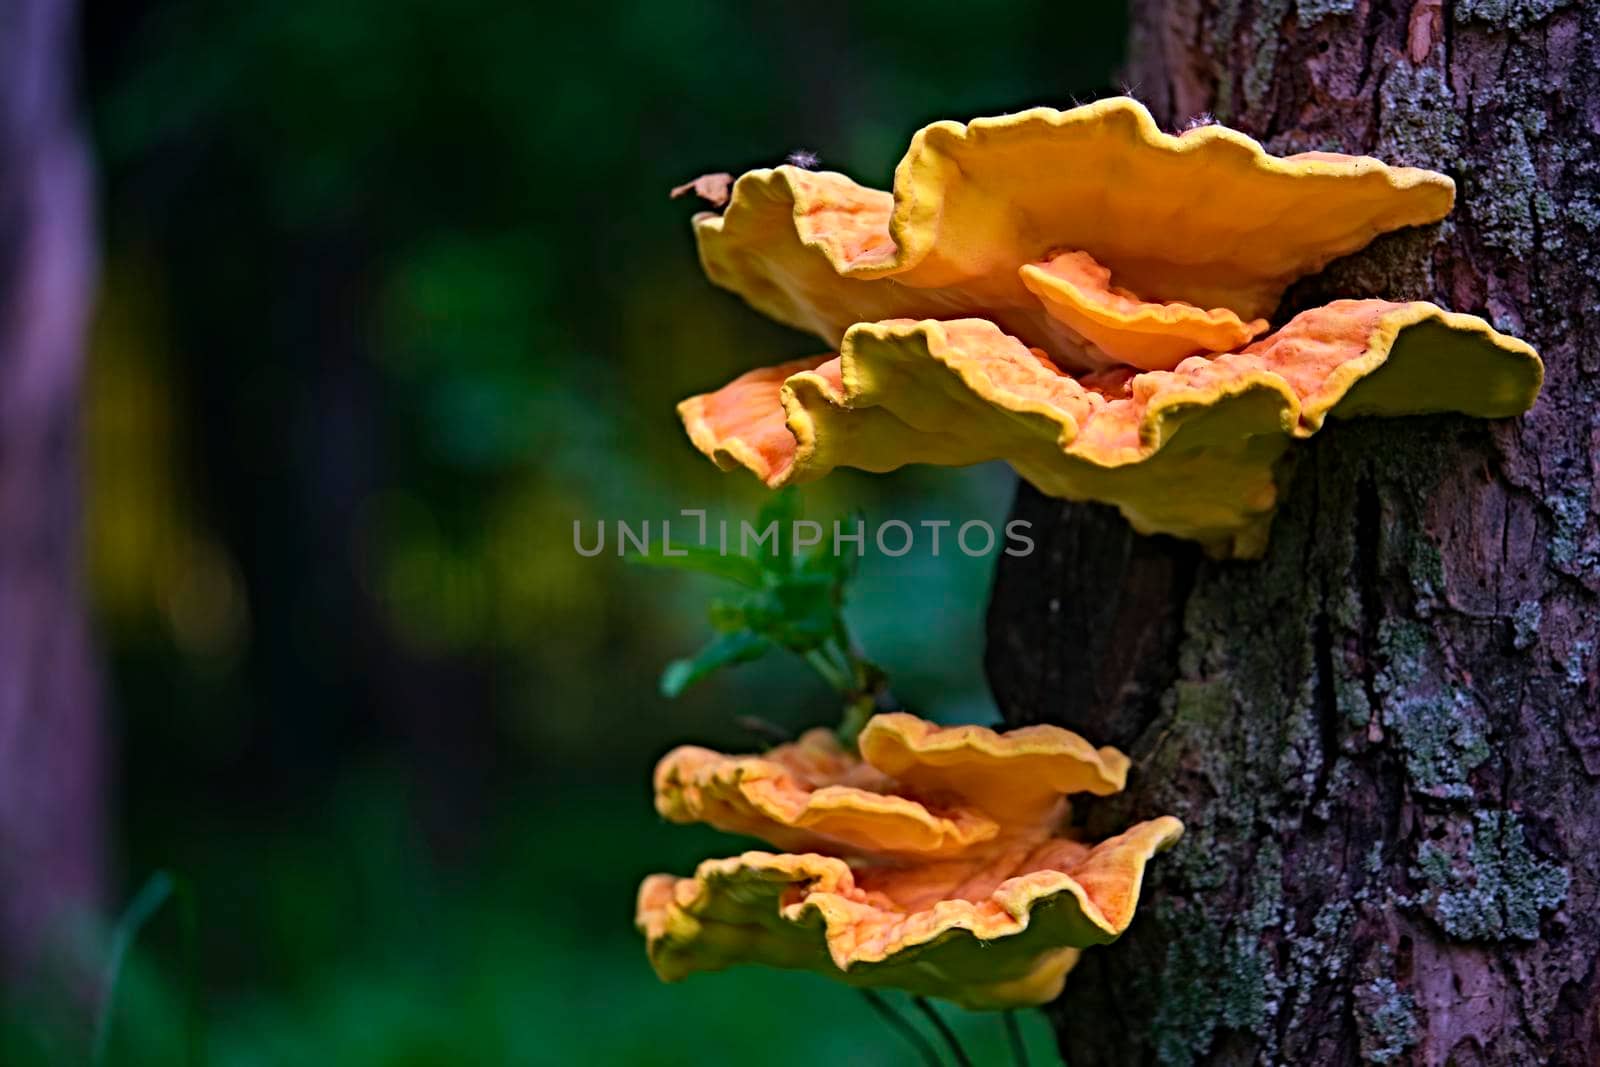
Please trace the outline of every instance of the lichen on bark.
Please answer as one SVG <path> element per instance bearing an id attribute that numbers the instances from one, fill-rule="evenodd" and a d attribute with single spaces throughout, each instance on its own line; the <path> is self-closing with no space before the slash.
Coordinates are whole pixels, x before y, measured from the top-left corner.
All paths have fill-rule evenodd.
<path id="1" fill-rule="evenodd" d="M 1166 810 L 1184 817 L 1190 832 L 1147 882 L 1148 907 L 1117 946 L 1087 953 L 1052 1018 L 1070 1064 L 1600 1064 L 1600 711 L 1600 530 L 1593 487 L 1600 470 L 1600 298 L 1594 236 L 1600 229 L 1600 5 L 1494 0 L 1374 4 L 1135 0 L 1131 83 L 1173 128 L 1204 111 L 1262 138 L 1274 151 L 1355 150 L 1452 173 L 1459 185 L 1458 211 L 1444 225 L 1392 235 L 1290 290 L 1283 315 L 1334 295 L 1432 299 L 1531 338 L 1547 362 L 1546 392 L 1529 416 L 1492 427 L 1452 418 L 1344 423 L 1305 446 L 1284 473 L 1284 501 L 1264 560 L 1215 564 L 1180 543 L 1134 536 L 1108 510 L 1047 500 L 1022 487 L 1015 514 L 1034 523 L 1037 552 L 1001 561 L 991 610 L 988 673 L 1008 720 L 1059 722 L 1135 756 L 1129 791 L 1084 812 L 1093 831 Z"/>
<path id="2" fill-rule="evenodd" d="M 1527 846 L 1520 818 L 1512 811 L 1481 810 L 1473 813 L 1468 846 L 1459 852 L 1433 841 L 1423 841 L 1418 854 L 1415 874 L 1427 885 L 1415 903 L 1453 939 L 1461 941 L 1490 940 L 1536 940 L 1540 935 L 1540 915 L 1563 904 L 1571 887 L 1568 869 L 1537 859 Z"/>

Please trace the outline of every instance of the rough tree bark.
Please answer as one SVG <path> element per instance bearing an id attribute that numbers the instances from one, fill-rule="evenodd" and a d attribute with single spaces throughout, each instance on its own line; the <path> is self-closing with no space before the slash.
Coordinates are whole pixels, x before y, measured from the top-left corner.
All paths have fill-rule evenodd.
<path id="1" fill-rule="evenodd" d="M 0 978 L 19 974 L 69 913 L 95 901 L 100 881 L 100 753 L 96 695 L 79 574 L 78 406 L 83 340 L 92 271 L 90 174 L 71 89 L 75 49 L 73 7 L 64 0 L 8 0 L 0 6 Z"/>
<path id="2" fill-rule="evenodd" d="M 1139 919 L 1117 947 L 1090 953 L 1050 1014 L 1070 1067 L 1110 1064 L 1600 1064 L 1600 531 L 1595 490 L 1600 464 L 1600 5 L 1557 0 L 1136 0 L 1130 86 L 1173 126 L 1205 111 L 1284 152 L 1317 149 L 1364 152 L 1453 174 L 1460 193 L 1451 221 L 1387 238 L 1292 291 L 1283 314 L 1333 294 L 1431 299 L 1532 340 L 1548 363 L 1545 394 L 1526 418 L 1493 425 L 1443 418 L 1341 423 L 1299 450 L 1266 559 L 1213 563 L 1179 542 L 1137 537 L 1109 510 L 1046 500 L 1024 486 L 1015 509 L 1042 536 L 1033 557 L 1002 560 L 990 613 L 989 677 L 1009 721 L 1057 721 L 1134 755 L 1129 794 L 1095 806 L 1089 824 L 1108 831 L 1132 818 L 1174 812 L 1189 826 L 1182 845 L 1154 863 Z"/>

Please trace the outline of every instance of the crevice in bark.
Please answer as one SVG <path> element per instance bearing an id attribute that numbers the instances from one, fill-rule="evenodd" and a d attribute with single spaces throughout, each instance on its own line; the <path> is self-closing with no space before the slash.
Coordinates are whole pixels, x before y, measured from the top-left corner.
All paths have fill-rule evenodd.
<path id="1" fill-rule="evenodd" d="M 1459 208 L 1446 224 L 1390 236 L 1292 289 L 1279 318 L 1338 294 L 1431 299 L 1530 338 L 1547 360 L 1547 391 L 1529 416 L 1490 428 L 1459 418 L 1337 424 L 1300 450 L 1264 560 L 1215 564 L 1172 542 L 1133 536 L 1107 510 L 1046 501 L 1024 486 L 1016 506 L 1049 550 L 1002 562 L 996 583 L 987 670 L 1009 721 L 1056 721 L 1129 751 L 1136 762 L 1127 794 L 1097 802 L 1087 819 L 1094 833 L 1166 811 L 1186 820 L 1186 840 L 1152 867 L 1139 917 L 1117 946 L 1089 953 L 1051 1017 L 1072 1067 L 1106 1064 L 1600 1064 L 1600 855 L 1600 707 L 1600 343 L 1600 6 L 1559 3 L 1137 0 L 1132 83 L 1156 87 L 1156 117 L 1169 127 L 1204 109 L 1284 150 L 1367 151 L 1454 174 Z"/>

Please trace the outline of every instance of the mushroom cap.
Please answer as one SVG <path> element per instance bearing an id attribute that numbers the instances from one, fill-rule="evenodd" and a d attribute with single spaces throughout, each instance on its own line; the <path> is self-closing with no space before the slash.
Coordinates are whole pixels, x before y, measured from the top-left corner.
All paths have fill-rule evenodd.
<path id="1" fill-rule="evenodd" d="M 697 214 L 694 223 L 702 263 L 712 282 L 736 292 L 763 313 L 838 345 L 851 325 L 887 319 L 983 316 L 1067 366 L 1094 368 L 1115 362 L 1070 326 L 1051 316 L 1017 271 L 1060 250 L 1085 251 L 1146 302 L 1180 301 L 1202 309 L 1229 309 L 1245 321 L 1271 312 L 1288 284 L 1388 231 L 1438 220 L 1452 207 L 1455 186 L 1447 176 L 1416 168 L 1392 167 L 1370 157 L 1315 153 L 1275 158 L 1249 137 L 1218 124 L 1167 135 L 1138 101 L 1119 96 L 1066 111 L 1042 108 L 967 123 L 937 122 L 918 132 L 896 170 L 892 194 L 864 187 L 839 174 L 788 167 L 751 171 L 736 180 L 726 212 Z"/>
<path id="2" fill-rule="evenodd" d="M 1236 352 L 1187 359 L 1171 370 L 1074 378 L 988 320 L 862 322 L 847 333 L 837 361 L 823 357 L 780 382 L 775 376 L 741 378 L 740 420 L 716 419 L 716 394 L 686 401 L 679 412 L 700 418 L 692 431 L 696 446 L 725 465 L 744 464 L 773 487 L 820 477 L 838 465 L 881 471 L 916 462 L 961 465 L 1002 458 L 1048 496 L 1113 503 L 1140 532 L 1168 534 L 1202 542 L 1214 555 L 1251 556 L 1261 553 L 1278 494 L 1273 468 L 1291 441 L 1317 432 L 1329 417 L 1455 412 L 1486 418 L 1515 416 L 1531 406 L 1542 383 L 1543 366 L 1533 348 L 1472 316 L 1447 312 L 1429 303 L 1343 300 L 1303 312 L 1275 333 Z M 761 464 L 744 463 L 741 433 L 760 432 L 769 452 Z M 786 451 L 780 425 L 794 444 Z"/>
<path id="3" fill-rule="evenodd" d="M 858 738 L 859 756 L 844 749 L 831 731 L 819 728 L 759 756 L 725 755 L 692 745 L 675 748 L 658 763 L 655 774 L 656 810 L 674 822 L 705 822 L 720 829 L 757 837 L 783 849 L 872 857 L 951 857 L 1006 847 L 1017 839 L 1047 836 L 1064 814 L 1064 798 L 1071 793 L 1112 794 L 1123 789 L 1128 759 L 1114 748 L 1096 749 L 1078 735 L 1054 726 L 1033 726 L 1001 734 L 978 726 L 941 727 L 901 712 L 872 717 Z"/>
<path id="4" fill-rule="evenodd" d="M 702 863 L 691 879 L 656 874 L 643 881 L 635 921 L 646 937 L 652 964 L 663 981 L 748 963 L 814 971 L 859 986 L 887 986 L 944 998 L 978 1010 L 1043 1004 L 1057 996 L 1079 949 L 1116 940 L 1133 918 L 1148 860 L 1182 836 L 1179 820 L 1161 816 L 1094 846 L 1061 838 L 1019 843 L 1013 848 L 966 859 L 930 861 L 906 866 L 852 868 L 845 860 L 818 854 L 778 855 L 759 851 Z"/>
<path id="5" fill-rule="evenodd" d="M 1254 319 L 1247 323 L 1228 308 L 1202 309 L 1181 301 L 1158 303 L 1141 299 L 1136 293 L 1112 284 L 1111 271 L 1080 250 L 1058 253 L 1041 264 L 1026 264 L 1021 269 L 1022 282 L 1042 301 L 1048 314 L 1072 328 L 1112 360 L 1142 370 L 1169 370 L 1191 355 L 1226 352 L 1243 345 L 1267 329 L 1266 319 Z"/>
<path id="6" fill-rule="evenodd" d="M 1034 827 L 1062 798 L 1078 792 L 1107 797 L 1125 788 L 1129 757 L 1109 746 L 1096 749 L 1081 736 L 1057 726 L 1040 724 L 1000 732 L 978 725 L 941 726 L 905 712 L 876 714 L 863 728 L 857 742 L 864 762 L 917 795 L 954 796 L 1010 827 Z"/>
<path id="7" fill-rule="evenodd" d="M 826 355 L 800 359 L 749 371 L 714 392 L 690 397 L 679 404 L 677 410 L 692 444 L 725 471 L 742 467 L 756 474 L 765 484 L 775 487 L 784 483 L 796 459 L 797 445 L 794 434 L 788 429 L 782 405 L 775 400 L 788 380 L 803 373 L 818 371 L 827 363 L 821 387 L 840 404 L 844 401 L 838 377 L 838 357 Z"/>

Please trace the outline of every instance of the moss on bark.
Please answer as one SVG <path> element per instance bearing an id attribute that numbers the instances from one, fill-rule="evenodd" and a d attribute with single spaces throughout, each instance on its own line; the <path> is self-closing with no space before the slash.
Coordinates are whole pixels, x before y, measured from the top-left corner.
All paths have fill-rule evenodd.
<path id="1" fill-rule="evenodd" d="M 1591 118 L 1600 112 L 1600 6 L 1538 2 L 1366 4 L 1147 0 L 1135 4 L 1133 85 L 1173 127 L 1206 110 L 1285 152 L 1316 148 L 1368 152 L 1455 175 L 1459 208 L 1444 225 L 1392 235 L 1291 290 L 1282 315 L 1336 295 L 1432 299 L 1531 338 L 1548 362 L 1546 393 L 1528 417 L 1494 426 L 1447 418 L 1343 423 L 1305 446 L 1284 473 L 1284 501 L 1266 558 L 1252 563 L 1205 562 L 1186 544 L 1133 536 L 1106 510 L 1045 500 L 1023 487 L 1016 515 L 1033 521 L 1040 551 L 1001 562 L 991 614 L 990 679 L 1010 721 L 1058 721 L 1135 756 L 1128 794 L 1098 802 L 1085 816 L 1094 830 L 1169 811 L 1190 826 L 1183 843 L 1153 868 L 1144 911 L 1120 944 L 1089 954 L 1051 1014 L 1072 1067 L 1102 1064 L 1600 1063 L 1600 713 L 1600 530 L 1593 487 L 1600 470 L 1600 296 L 1593 236 L 1600 227 L 1600 163 Z"/>

